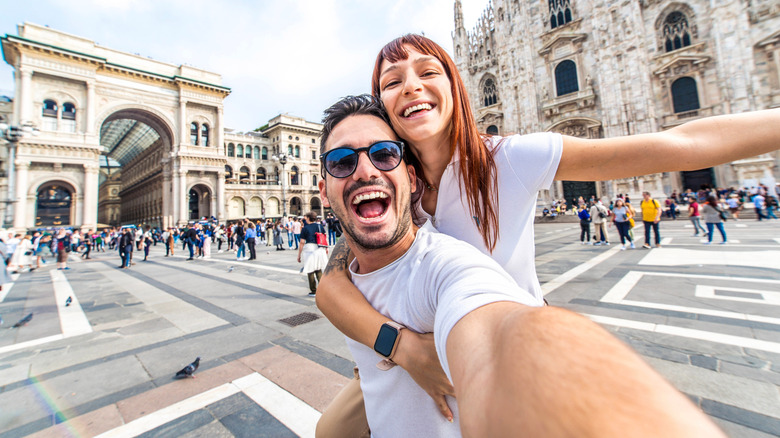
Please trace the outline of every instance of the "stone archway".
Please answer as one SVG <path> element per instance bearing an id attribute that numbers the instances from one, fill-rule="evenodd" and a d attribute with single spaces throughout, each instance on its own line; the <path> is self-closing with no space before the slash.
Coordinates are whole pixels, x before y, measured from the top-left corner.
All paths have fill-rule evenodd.
<path id="1" fill-rule="evenodd" d="M 104 118 L 100 125 L 100 143 L 103 150 L 100 159 L 100 184 L 110 184 L 105 190 L 101 188 L 98 201 L 99 211 L 108 210 L 120 210 L 120 223 L 150 224 L 156 226 L 166 226 L 171 225 L 166 213 L 172 210 L 172 201 L 169 190 L 164 190 L 164 175 L 171 173 L 169 157 L 173 151 L 174 135 L 170 122 L 153 110 L 134 107 L 120 107 Z M 208 203 L 205 207 L 198 207 L 196 212 L 211 209 Z"/>

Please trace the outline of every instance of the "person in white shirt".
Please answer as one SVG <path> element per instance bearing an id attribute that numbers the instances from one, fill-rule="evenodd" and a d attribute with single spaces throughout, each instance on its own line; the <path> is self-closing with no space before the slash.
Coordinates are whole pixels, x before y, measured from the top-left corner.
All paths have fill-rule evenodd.
<path id="1" fill-rule="evenodd" d="M 468 244 L 437 232 L 430 221 L 420 229 L 411 220 L 410 197 L 418 189 L 414 167 L 403 162 L 404 144 L 398 140 L 380 103 L 366 95 L 346 98 L 327 109 L 321 142 L 323 177 L 318 186 L 325 206 L 332 208 L 341 221 L 347 245 L 356 258 L 348 265 L 355 285 L 374 308 L 389 319 L 380 329 L 374 348 L 381 360 L 366 346 L 348 339 L 348 344 L 359 367 L 368 423 L 374 436 L 508 436 L 576 436 L 623 437 L 628 429 L 633 436 L 724 436 L 706 416 L 628 348 L 592 321 L 565 310 L 546 306 L 528 290 L 522 289 L 495 261 Z M 458 402 L 448 396 L 453 415 L 449 422 L 440 415 L 438 406 L 393 359 L 403 329 L 433 333 L 440 365 L 454 386 Z M 342 251 L 332 257 L 346 258 L 349 252 Z"/>

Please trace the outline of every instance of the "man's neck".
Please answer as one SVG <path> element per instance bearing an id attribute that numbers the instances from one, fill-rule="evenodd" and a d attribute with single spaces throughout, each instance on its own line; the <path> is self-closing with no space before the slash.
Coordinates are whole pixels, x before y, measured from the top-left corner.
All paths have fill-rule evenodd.
<path id="1" fill-rule="evenodd" d="M 380 269 L 392 263 L 401 257 L 407 252 L 414 242 L 418 229 L 416 225 L 412 224 L 408 233 L 396 243 L 390 246 L 374 250 L 366 250 L 361 247 L 350 240 L 348 242 L 357 262 L 356 271 L 357 274 L 366 274 Z"/>

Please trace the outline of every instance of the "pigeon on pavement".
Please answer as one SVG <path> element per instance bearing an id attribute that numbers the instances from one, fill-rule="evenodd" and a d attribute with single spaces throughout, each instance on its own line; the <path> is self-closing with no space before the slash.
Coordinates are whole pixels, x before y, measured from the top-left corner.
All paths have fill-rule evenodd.
<path id="1" fill-rule="evenodd" d="M 28 323 L 32 320 L 33 314 L 34 313 L 30 313 L 22 319 L 20 320 L 11 327 L 13 328 L 17 328 L 27 324 Z"/>
<path id="2" fill-rule="evenodd" d="M 72 297 L 70 296 L 66 299 L 65 306 L 68 307 L 72 302 Z"/>
<path id="3" fill-rule="evenodd" d="M 228 272 L 232 272 L 234 270 L 234 266 L 231 266 L 228 271 Z"/>
<path id="4" fill-rule="evenodd" d="M 191 377 L 195 378 L 196 377 L 192 374 L 198 369 L 199 365 L 200 357 L 197 357 L 194 362 L 193 362 L 182 369 L 175 374 L 175 378 L 182 378 Z"/>

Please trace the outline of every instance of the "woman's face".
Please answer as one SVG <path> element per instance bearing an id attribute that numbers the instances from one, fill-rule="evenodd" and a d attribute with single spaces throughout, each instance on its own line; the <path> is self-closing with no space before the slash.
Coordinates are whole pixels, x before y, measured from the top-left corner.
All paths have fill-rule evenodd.
<path id="1" fill-rule="evenodd" d="M 453 106 L 451 83 L 441 63 L 437 58 L 420 53 L 409 46 L 405 46 L 409 55 L 407 59 L 392 63 L 386 60 L 381 63 L 379 80 L 380 96 L 389 114 L 394 129 L 398 135 L 413 144 L 431 140 L 444 141 L 448 144 Z"/>

